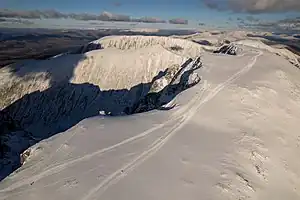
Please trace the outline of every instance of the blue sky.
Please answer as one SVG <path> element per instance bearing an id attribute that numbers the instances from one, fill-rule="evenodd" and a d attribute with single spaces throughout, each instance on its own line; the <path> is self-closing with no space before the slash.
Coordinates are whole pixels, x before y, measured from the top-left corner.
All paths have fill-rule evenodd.
<path id="1" fill-rule="evenodd" d="M 0 7 L 6 8 L 17 9 L 47 9 L 52 8 L 64 12 L 76 12 L 80 13 L 84 12 L 93 13 L 97 14 L 103 11 L 107 11 L 116 13 L 125 14 L 138 17 L 143 16 L 152 16 L 164 18 L 176 17 L 180 17 L 190 19 L 201 18 L 201 16 L 208 16 L 212 14 L 212 11 L 206 8 L 202 1 L 196 0 L 188 0 L 188 2 L 185 0 L 140 0 L 121 0 L 117 1 L 103 0 L 53 0 L 49 1 L 37 0 L 1 0 Z M 218 12 L 213 11 L 214 14 L 217 14 Z"/>
<path id="2" fill-rule="evenodd" d="M 104 11 L 107 11 L 112 13 L 123 14 L 133 17 L 142 17 L 146 16 L 151 17 L 157 17 L 162 19 L 179 18 L 189 19 L 190 24 L 197 24 L 200 22 L 207 24 L 222 25 L 227 24 L 236 24 L 237 18 L 245 18 L 251 14 L 235 12 L 229 10 L 225 11 L 220 11 L 217 9 L 212 9 L 207 6 L 207 2 L 217 2 L 218 5 L 223 4 L 225 5 L 228 0 L 116 0 L 118 1 L 110 0 L 0 0 L 0 8 L 3 8 L 19 10 L 35 10 L 54 9 L 60 12 L 68 13 L 72 12 L 77 13 L 88 13 L 99 14 Z M 255 18 L 266 21 L 275 21 L 281 19 L 299 16 L 299 12 L 285 12 L 281 13 L 262 13 L 253 15 Z M 249 0 L 239 0 L 244 2 Z M 232 21 L 228 20 L 229 18 L 233 19 Z M 250 0 L 253 1 L 260 1 L 258 0 Z M 300 0 L 294 0 L 299 2 Z"/>
<path id="3" fill-rule="evenodd" d="M 103 11 L 106 11 L 140 17 L 141 16 L 152 16 L 164 18 L 180 17 L 192 20 L 211 19 L 219 19 L 230 16 L 234 17 L 249 15 L 247 14 L 238 14 L 226 11 L 222 12 L 208 8 L 201 0 L 120 0 L 116 1 L 106 0 L 0 0 L 0 8 L 6 8 L 23 10 L 42 9 L 55 9 L 62 12 L 75 12 L 82 13 L 84 12 L 97 14 Z M 282 13 L 280 14 L 264 14 L 256 15 L 257 18 L 266 19 L 278 19 L 290 16 L 297 15 L 297 13 Z"/>

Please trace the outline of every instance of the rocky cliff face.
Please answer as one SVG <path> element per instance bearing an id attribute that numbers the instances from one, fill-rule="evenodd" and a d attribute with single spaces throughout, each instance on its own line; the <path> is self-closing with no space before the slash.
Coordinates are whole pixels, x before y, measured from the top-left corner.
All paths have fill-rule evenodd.
<path id="1" fill-rule="evenodd" d="M 237 55 L 239 51 L 239 49 L 236 45 L 231 43 L 232 44 L 226 44 L 222 46 L 218 49 L 213 52 L 215 53 L 225 54 L 232 55 Z"/>
<path id="2" fill-rule="evenodd" d="M 159 78 L 152 83 L 149 92 L 145 96 L 141 98 L 137 101 L 130 107 L 127 108 L 123 111 L 127 114 L 131 114 L 145 112 L 155 109 L 160 109 L 164 105 L 171 101 L 177 94 L 191 87 L 200 82 L 201 78 L 197 73 L 193 72 L 203 66 L 200 57 L 198 58 L 194 60 L 190 58 L 181 66 L 175 65 L 165 71 L 162 77 Z"/>

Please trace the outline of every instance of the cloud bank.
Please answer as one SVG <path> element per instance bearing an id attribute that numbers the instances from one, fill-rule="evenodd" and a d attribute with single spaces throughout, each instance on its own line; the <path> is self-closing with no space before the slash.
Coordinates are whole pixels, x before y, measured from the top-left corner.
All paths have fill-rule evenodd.
<path id="1" fill-rule="evenodd" d="M 178 19 L 170 19 L 169 22 L 171 24 L 188 24 L 188 20 L 180 18 L 176 18 Z"/>
<path id="2" fill-rule="evenodd" d="M 258 20 L 248 19 L 248 17 L 245 18 L 247 19 L 242 19 L 238 20 L 238 26 L 241 28 L 251 29 L 267 31 L 281 32 L 290 33 L 296 33 L 300 31 L 300 17 L 283 19 L 284 20 L 272 21 L 268 21 Z"/>
<path id="3" fill-rule="evenodd" d="M 0 9 L 0 17 L 13 18 L 33 19 L 37 19 L 46 18 L 46 19 L 51 18 L 55 19 L 66 18 L 70 18 L 78 20 L 92 20 L 113 21 L 130 21 L 130 16 L 123 15 L 111 13 L 109 12 L 103 12 L 99 15 L 92 14 L 86 13 L 70 13 L 66 14 L 55 10 L 46 10 L 40 11 L 42 10 L 36 10 L 28 11 L 18 10 Z"/>
<path id="4" fill-rule="evenodd" d="M 20 19 L 4 19 L 0 18 L 0 23 L 8 23 L 12 24 L 11 23 L 18 24 L 31 25 L 35 23 L 28 20 Z"/>
<path id="5" fill-rule="evenodd" d="M 68 17 L 67 15 L 59 12 L 55 10 L 42 10 L 44 11 L 36 10 L 26 11 L 18 10 L 0 9 L 0 17 L 13 18 L 19 18 L 30 19 L 49 18 L 64 18 Z"/>
<path id="6" fill-rule="evenodd" d="M 210 8 L 220 10 L 230 10 L 235 12 L 254 13 L 252 14 L 259 13 L 266 13 L 283 12 L 292 11 L 299 12 L 300 10 L 300 0 L 203 0 L 204 3 Z"/>
<path id="7" fill-rule="evenodd" d="M 42 10 L 44 11 L 38 10 L 26 11 L 20 10 L 0 9 L 0 18 L 9 18 L 32 19 L 44 19 L 42 18 L 49 19 L 51 18 L 54 19 L 69 18 L 77 20 L 90 21 L 88 20 L 110 21 L 135 22 L 150 23 L 167 23 L 168 21 L 154 17 L 131 18 L 131 16 L 118 14 L 107 12 L 105 11 L 98 15 L 94 14 L 86 13 L 62 13 L 58 11 L 54 10 Z M 177 19 L 173 19 L 169 20 L 169 23 L 174 24 L 188 24 L 188 20 L 187 20 L 179 18 Z"/>
<path id="8" fill-rule="evenodd" d="M 150 17 L 141 17 L 143 18 L 138 18 L 130 20 L 133 22 L 137 22 L 150 23 L 166 23 L 166 20 L 158 19 L 160 18 Z"/>
<path id="9" fill-rule="evenodd" d="M 117 14 L 112 13 L 108 12 L 104 11 L 106 12 L 103 12 L 99 15 L 98 20 L 105 21 L 131 21 L 131 20 L 130 16 Z"/>

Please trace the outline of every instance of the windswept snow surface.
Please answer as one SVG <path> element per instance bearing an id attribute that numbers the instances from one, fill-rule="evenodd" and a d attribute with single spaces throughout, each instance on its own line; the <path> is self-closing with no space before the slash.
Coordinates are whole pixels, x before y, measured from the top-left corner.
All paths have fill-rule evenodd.
<path id="1" fill-rule="evenodd" d="M 286 60 L 266 50 L 242 45 L 243 55 L 237 56 L 203 53 L 204 66 L 196 71 L 204 78 L 201 83 L 179 94 L 174 100 L 175 108 L 168 111 L 154 111 L 123 117 L 108 117 L 98 116 L 84 120 L 69 130 L 56 135 L 33 146 L 29 157 L 24 165 L 0 183 L 0 199 L 19 200 L 61 199 L 68 200 L 112 200 L 151 200 L 155 199 L 162 200 L 202 199 L 223 200 L 251 199 L 294 200 L 300 199 L 300 162 L 298 158 L 300 153 L 300 71 Z"/>

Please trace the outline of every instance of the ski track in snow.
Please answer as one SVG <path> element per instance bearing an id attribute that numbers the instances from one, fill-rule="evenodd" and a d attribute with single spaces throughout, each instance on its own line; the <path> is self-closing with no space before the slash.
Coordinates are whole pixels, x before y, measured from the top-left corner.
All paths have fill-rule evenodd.
<path id="1" fill-rule="evenodd" d="M 216 87 L 207 95 L 205 99 L 198 104 L 195 103 L 200 100 L 207 89 L 207 85 L 202 89 L 203 91 L 194 97 L 187 105 L 176 111 L 174 116 L 173 116 L 167 121 L 142 133 L 132 137 L 124 140 L 118 143 L 100 150 L 84 156 L 64 163 L 50 168 L 45 171 L 41 173 L 24 180 L 22 180 L 0 191 L 0 193 L 8 192 L 46 177 L 57 173 L 77 163 L 88 160 L 94 156 L 103 154 L 121 146 L 143 138 L 153 132 L 161 128 L 162 128 L 168 124 L 180 119 L 180 123 L 179 127 L 177 122 L 167 133 L 160 137 L 151 144 L 149 149 L 148 149 L 143 152 L 138 156 L 115 172 L 109 176 L 98 185 L 90 190 L 81 200 L 87 200 L 92 198 L 95 193 L 102 193 L 110 186 L 116 183 L 157 152 L 168 141 L 174 136 L 177 130 L 179 130 L 192 118 L 199 108 L 209 101 L 214 97 L 222 90 L 227 86 L 246 73 L 253 67 L 257 60 L 263 53 L 262 51 L 258 51 L 260 52 L 252 58 L 250 63 L 243 68 L 224 82 Z M 19 194 L 28 191 L 33 190 L 31 189 L 27 190 L 24 190 L 16 193 Z M 75 134 L 69 138 L 66 140 L 73 138 Z M 59 151 L 59 147 L 55 152 Z M 55 182 L 57 183 L 61 181 Z"/>
<path id="2" fill-rule="evenodd" d="M 7 189 L 0 190 L 0 194 L 2 192 L 7 192 L 23 186 L 24 185 L 32 183 L 30 182 L 35 182 L 41 179 L 54 174 L 58 173 L 63 170 L 77 163 L 88 160 L 93 157 L 99 155 L 104 154 L 124 145 L 141 139 L 145 137 L 151 133 L 157 130 L 162 128 L 170 123 L 171 123 L 179 119 L 181 115 L 188 110 L 191 104 L 188 104 L 176 112 L 176 115 L 175 115 L 165 122 L 145 131 L 135 136 L 131 137 L 111 146 L 104 148 L 90 154 L 71 160 L 67 161 L 63 163 L 53 167 L 46 170 L 41 173 L 24 180 L 16 183 L 11 186 L 6 188 Z M 199 96 L 194 97 L 191 103 L 193 103 L 197 100 L 202 97 L 202 95 L 206 90 L 205 86 L 202 90 L 201 95 Z M 74 131 L 74 132 L 69 138 L 64 141 L 65 144 L 65 142 L 70 140 L 76 135 L 77 131 Z M 60 146 L 55 152 L 59 151 L 63 145 Z M 50 158 L 53 157 L 53 153 L 52 156 L 50 153 Z"/>
<path id="3" fill-rule="evenodd" d="M 125 165 L 115 172 L 109 176 L 98 185 L 90 190 L 81 200 L 87 200 L 96 199 L 92 197 L 97 193 L 97 197 L 102 194 L 107 189 L 112 185 L 116 184 L 116 183 L 127 175 L 141 164 L 152 156 L 162 148 L 176 133 L 179 130 L 188 122 L 205 103 L 209 101 L 213 98 L 221 91 L 227 86 L 232 83 L 240 77 L 245 74 L 253 67 L 257 60 L 257 58 L 264 54 L 260 50 L 259 53 L 253 57 L 251 62 L 238 72 L 232 76 L 226 81 L 218 86 L 213 90 L 209 94 L 205 99 L 198 104 L 196 104 L 190 109 L 188 113 L 184 115 L 179 126 L 176 123 L 166 134 L 155 141 L 148 150 L 145 151 L 133 160 Z"/>

